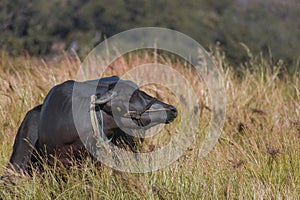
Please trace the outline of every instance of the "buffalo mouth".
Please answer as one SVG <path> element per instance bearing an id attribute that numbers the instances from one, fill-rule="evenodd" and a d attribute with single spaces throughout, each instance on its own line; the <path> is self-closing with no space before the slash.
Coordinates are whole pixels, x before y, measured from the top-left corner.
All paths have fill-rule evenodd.
<path id="1" fill-rule="evenodd" d="M 178 112 L 175 106 L 170 106 L 166 108 L 155 109 L 151 109 L 147 110 L 143 113 L 142 114 L 138 114 L 138 112 L 134 111 L 129 112 L 130 114 L 130 116 L 133 122 L 140 127 L 144 127 L 151 126 L 149 127 L 162 123 L 167 124 L 173 122 L 174 120 L 177 116 Z"/>

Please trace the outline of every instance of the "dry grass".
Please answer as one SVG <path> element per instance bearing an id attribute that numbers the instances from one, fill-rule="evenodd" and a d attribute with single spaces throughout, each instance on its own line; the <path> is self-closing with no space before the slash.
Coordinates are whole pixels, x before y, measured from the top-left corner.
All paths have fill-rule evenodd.
<path id="1" fill-rule="evenodd" d="M 300 183 L 300 102 L 300 80 L 299 71 L 295 70 L 295 74 L 286 73 L 282 64 L 278 63 L 273 64 L 260 56 L 252 58 L 247 67 L 238 71 L 234 70 L 232 66 L 228 65 L 224 56 L 217 52 L 213 55 L 219 67 L 224 73 L 227 101 L 227 107 L 226 120 L 221 137 L 212 152 L 202 160 L 197 160 L 198 153 L 201 136 L 197 139 L 184 155 L 170 166 L 155 172 L 131 175 L 115 173 L 109 168 L 96 166 L 87 160 L 83 169 L 77 169 L 75 165 L 73 170 L 60 174 L 56 174 L 55 169 L 48 168 L 42 175 L 34 174 L 32 178 L 24 177 L 15 179 L 18 184 L 14 186 L 0 182 L 0 198 L 5 199 L 88 199 L 217 199 L 299 199 Z M 75 77 L 80 64 L 79 59 L 66 56 L 48 61 L 29 57 L 11 58 L 2 52 L 0 63 L 0 172 L 3 172 L 12 150 L 13 141 L 16 131 L 27 111 L 34 106 L 41 103 L 50 88 L 56 84 Z M 106 71 L 106 75 L 116 74 L 121 75 L 130 68 L 145 63 L 156 61 L 169 65 L 186 76 L 202 99 L 199 107 L 203 109 L 199 131 L 204 131 L 210 119 L 209 105 L 208 94 L 195 88 L 206 88 L 200 79 L 194 78 L 194 72 L 183 63 L 160 57 L 157 61 L 153 56 L 148 54 L 144 57 L 131 55 L 126 59 L 122 56 Z M 179 126 L 177 121 L 169 127 L 170 132 L 174 131 L 173 127 Z M 165 96 L 167 101 L 173 101 Z"/>

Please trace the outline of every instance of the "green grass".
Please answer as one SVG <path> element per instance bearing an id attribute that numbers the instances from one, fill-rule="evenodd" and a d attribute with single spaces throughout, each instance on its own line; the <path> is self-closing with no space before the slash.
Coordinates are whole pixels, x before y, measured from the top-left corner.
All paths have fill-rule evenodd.
<path id="1" fill-rule="evenodd" d="M 154 172 L 142 174 L 130 174 L 117 172 L 103 165 L 94 164 L 89 159 L 85 160 L 82 167 L 74 166 L 69 170 L 52 168 L 45 166 L 46 170 L 42 173 L 34 172 L 32 177 L 14 176 L 15 186 L 0 181 L 0 199 L 300 199 L 300 193 L 300 89 L 299 70 L 295 70 L 293 74 L 287 72 L 282 63 L 273 63 L 259 56 L 255 57 L 243 68 L 238 71 L 228 65 L 224 56 L 216 52 L 214 58 L 219 68 L 223 71 L 227 98 L 226 120 L 219 141 L 211 152 L 204 159 L 198 160 L 198 154 L 203 135 L 199 134 L 192 145 L 183 156 L 169 166 Z M 12 58 L 2 53 L 0 64 L 0 173 L 4 172 L 5 167 L 11 154 L 13 142 L 17 129 L 28 110 L 41 102 L 51 87 L 58 83 L 75 77 L 79 64 L 79 60 L 65 56 L 61 59 L 48 61 L 27 57 Z M 114 65 L 124 67 L 115 72 L 113 67 L 105 73 L 120 75 L 133 66 L 154 60 L 148 54 L 144 60 L 139 57 L 132 56 L 127 59 L 121 58 Z M 201 80 L 195 79 L 191 70 L 180 63 L 161 58 L 160 62 L 170 65 L 175 69 L 184 74 L 197 87 L 205 87 Z M 199 132 L 206 130 L 210 117 L 210 111 L 201 104 L 202 113 L 199 128 Z M 181 126 L 177 120 L 164 131 L 171 136 Z M 202 94 L 201 99 L 208 108 L 211 103 L 207 99 L 207 94 Z M 152 142 L 157 146 L 164 136 L 157 136 Z M 169 101 L 173 101 L 171 97 L 164 97 Z"/>

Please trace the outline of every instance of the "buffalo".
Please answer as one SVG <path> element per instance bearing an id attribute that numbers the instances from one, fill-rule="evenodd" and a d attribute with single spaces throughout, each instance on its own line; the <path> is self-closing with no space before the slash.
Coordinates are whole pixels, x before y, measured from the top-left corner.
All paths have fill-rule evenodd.
<path id="1" fill-rule="evenodd" d="M 151 96 L 139 89 L 137 85 L 131 81 L 127 80 L 123 80 L 116 76 L 82 82 L 78 82 L 71 80 L 67 81 L 52 88 L 47 95 L 42 104 L 35 107 L 27 113 L 19 128 L 14 142 L 12 154 L 7 169 L 22 173 L 27 173 L 30 165 L 38 161 L 37 157 L 46 159 L 49 164 L 56 158 L 64 165 L 68 165 L 73 158 L 85 152 L 89 154 L 86 147 L 89 145 L 94 147 L 97 142 L 102 141 L 119 145 L 122 143 L 127 145 L 131 151 L 136 151 L 136 137 L 132 134 L 136 129 L 138 134 L 144 134 L 146 129 L 159 124 L 172 122 L 177 117 L 177 111 L 176 107 L 165 103 Z"/>

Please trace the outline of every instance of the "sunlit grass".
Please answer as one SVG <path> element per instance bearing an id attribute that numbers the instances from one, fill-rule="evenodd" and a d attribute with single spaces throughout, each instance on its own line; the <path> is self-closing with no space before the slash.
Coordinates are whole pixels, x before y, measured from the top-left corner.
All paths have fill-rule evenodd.
<path id="1" fill-rule="evenodd" d="M 199 149 L 203 140 L 203 133 L 207 128 L 210 118 L 210 105 L 209 96 L 206 92 L 204 83 L 194 78 L 193 71 L 180 62 L 171 61 L 165 58 L 157 59 L 164 64 L 172 65 L 174 69 L 186 75 L 194 86 L 204 88 L 203 92 L 195 91 L 200 98 L 199 108 L 201 115 L 198 134 L 195 141 L 180 158 L 169 166 L 158 171 L 142 174 L 129 174 L 116 172 L 106 166 L 93 163 L 90 159 L 85 160 L 81 167 L 74 166 L 69 170 L 52 168 L 46 165 L 43 173 L 34 170 L 33 177 L 14 177 L 15 185 L 0 182 L 0 199 L 7 199 L 218 199 L 298 199 L 300 188 L 300 102 L 300 89 L 299 72 L 292 74 L 287 73 L 282 63 L 273 63 L 259 56 L 252 59 L 245 68 L 241 68 L 238 72 L 231 66 L 227 64 L 226 59 L 217 51 L 215 58 L 217 64 L 224 74 L 227 102 L 226 120 L 220 139 L 210 154 L 199 161 L 198 156 Z M 0 64 L 0 175 L 4 170 L 12 150 L 13 141 L 18 128 L 27 111 L 34 106 L 40 104 L 51 87 L 66 80 L 75 78 L 79 63 L 77 58 L 64 57 L 47 61 L 28 57 L 12 58 L 2 53 Z M 150 62 L 154 60 L 151 55 L 145 55 L 144 59 L 133 55 L 126 58 L 120 58 L 115 62 L 115 66 L 123 66 L 116 69 L 112 66 L 105 75 L 121 75 L 127 70 L 140 64 Z M 162 140 L 167 140 L 177 131 L 181 129 L 178 118 L 173 124 L 168 125 L 162 134 L 155 136 L 153 141 L 147 141 L 147 145 L 159 145 Z M 161 96 L 166 101 L 172 102 L 181 101 L 173 97 Z"/>

